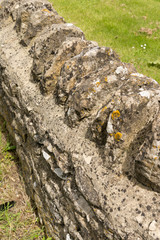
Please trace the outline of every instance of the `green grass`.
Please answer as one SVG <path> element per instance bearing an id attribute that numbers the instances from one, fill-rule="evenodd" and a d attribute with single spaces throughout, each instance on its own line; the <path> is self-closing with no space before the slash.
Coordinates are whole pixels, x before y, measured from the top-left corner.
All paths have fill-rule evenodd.
<path id="1" fill-rule="evenodd" d="M 15 150 L 16 148 L 16 146 L 12 145 L 8 140 L 7 142 L 3 149 L 2 150 L 3 153 L 9 151 Z"/>
<path id="2" fill-rule="evenodd" d="M 53 4 L 53 6 L 61 16 L 63 16 L 67 22 L 71 22 L 82 29 L 86 36 L 86 40 L 92 40 L 97 41 L 100 46 L 105 46 L 113 48 L 119 55 L 123 62 L 133 63 L 137 70 L 137 71 L 155 79 L 160 83 L 160 64 L 149 64 L 155 62 L 160 63 L 160 16 L 159 12 L 160 8 L 160 0 L 121 0 L 123 1 L 115 0 L 54 0 L 50 0 Z M 146 48 L 144 49 L 144 44 L 146 44 Z"/>
<path id="3" fill-rule="evenodd" d="M 15 146 L 11 142 L 7 132 L 4 120 L 0 116 L 0 204 L 10 201 L 14 201 L 17 203 L 11 209 L 7 209 L 4 211 L 0 211 L 0 239 L 7 240 L 50 240 L 53 238 L 46 238 L 44 233 L 44 229 L 39 227 L 39 222 L 35 215 L 30 203 L 29 199 L 25 192 L 25 189 L 22 177 L 21 177 L 18 165 L 19 163 L 17 158 L 14 152 Z"/>
<path id="4" fill-rule="evenodd" d="M 26 219 L 22 221 L 22 214 L 21 212 L 17 212 L 15 213 L 11 211 L 8 209 L 4 210 L 6 211 L 0 212 L 0 230 L 3 235 L 0 235 L 2 238 L 0 239 L 13 240 L 32 240 L 39 239 L 46 240 L 45 236 L 44 238 L 43 235 L 43 229 L 38 228 L 36 225 L 36 221 L 34 222 L 33 223 L 33 219 Z M 34 223 L 34 227 L 33 229 L 33 225 Z"/>

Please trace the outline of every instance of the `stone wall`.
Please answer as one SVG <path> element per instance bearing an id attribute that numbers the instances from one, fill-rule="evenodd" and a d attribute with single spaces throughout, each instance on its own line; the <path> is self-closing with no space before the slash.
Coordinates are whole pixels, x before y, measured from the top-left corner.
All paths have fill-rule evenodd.
<path id="1" fill-rule="evenodd" d="M 0 0 L 0 113 L 6 120 L 8 129 L 16 144 L 17 153 L 21 162 L 27 193 L 36 204 L 39 217 L 45 225 L 47 233 L 56 240 L 103 240 L 107 239 L 138 240 L 160 240 L 160 107 L 160 87 L 156 81 L 136 72 L 132 65 L 121 62 L 118 56 L 111 48 L 98 46 L 96 42 L 86 40 L 83 32 L 72 24 L 64 21 L 46 0 Z"/>

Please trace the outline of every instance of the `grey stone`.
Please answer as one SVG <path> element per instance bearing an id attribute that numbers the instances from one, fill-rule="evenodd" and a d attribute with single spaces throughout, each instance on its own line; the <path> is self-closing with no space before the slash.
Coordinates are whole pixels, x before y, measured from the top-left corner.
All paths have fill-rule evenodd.
<path id="1" fill-rule="evenodd" d="M 50 4 L 46 1 L 36 1 L 38 0 L 33 1 L 29 1 L 23 0 L 20 6 L 15 9 L 17 10 L 15 28 L 18 34 L 20 41 L 20 43 L 26 46 L 30 43 L 31 40 L 45 28 L 48 27 L 53 24 L 56 24 L 64 22 L 63 18 L 59 16 L 55 10 L 53 9 L 51 4 Z"/>
<path id="2" fill-rule="evenodd" d="M 35 43 L 32 49 L 31 53 L 33 57 L 32 76 L 32 80 L 39 82 L 40 88 L 43 93 L 49 93 L 54 91 L 60 71 L 64 62 L 69 58 L 79 53 L 88 43 L 88 42 L 81 40 L 84 36 L 83 32 L 78 28 L 73 25 L 69 25 L 65 24 L 56 24 L 52 25 L 49 29 L 45 30 L 40 37 Z"/>

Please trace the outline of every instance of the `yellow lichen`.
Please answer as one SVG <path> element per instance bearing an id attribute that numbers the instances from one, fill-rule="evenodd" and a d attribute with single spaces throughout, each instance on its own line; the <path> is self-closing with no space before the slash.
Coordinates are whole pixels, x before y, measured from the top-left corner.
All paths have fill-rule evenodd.
<path id="1" fill-rule="evenodd" d="M 112 116 L 112 120 L 116 119 L 114 118 L 119 118 L 120 117 L 120 113 L 118 110 L 114 111 L 113 112 L 111 118 Z"/>
<path id="2" fill-rule="evenodd" d="M 69 69 L 69 66 L 67 64 L 67 69 Z"/>
<path id="3" fill-rule="evenodd" d="M 107 106 L 104 106 L 101 110 L 103 113 L 107 108 Z"/>
<path id="4" fill-rule="evenodd" d="M 50 13 L 50 11 L 49 10 L 45 8 L 46 9 L 42 9 L 42 11 Z"/>
<path id="5" fill-rule="evenodd" d="M 107 234 L 113 233 L 113 230 L 109 228 L 108 229 L 104 229 L 104 232 Z"/>
<path id="6" fill-rule="evenodd" d="M 98 132 L 101 132 L 101 126 L 99 124 L 97 127 Z"/>
<path id="7" fill-rule="evenodd" d="M 96 125 L 96 129 L 100 134 L 101 130 L 101 125 L 99 124 Z"/>
<path id="8" fill-rule="evenodd" d="M 108 80 L 106 76 L 105 78 L 105 82 L 108 82 Z"/>
<path id="9" fill-rule="evenodd" d="M 112 54 L 112 50 L 110 49 L 106 51 L 107 55 L 110 56 Z"/>
<path id="10" fill-rule="evenodd" d="M 122 133 L 118 132 L 117 132 L 114 137 L 115 137 L 115 140 L 118 141 L 122 138 Z"/>
<path id="11" fill-rule="evenodd" d="M 81 110 L 81 115 L 83 118 L 86 114 L 84 110 Z"/>
<path id="12" fill-rule="evenodd" d="M 94 88 L 90 88 L 89 91 L 95 93 L 96 91 Z"/>
<path id="13" fill-rule="evenodd" d="M 108 236 L 109 233 L 110 232 L 105 229 L 104 231 L 106 235 L 107 234 Z"/>
<path id="14" fill-rule="evenodd" d="M 96 86 L 99 87 L 100 83 L 101 82 L 96 82 Z"/>
<path id="15" fill-rule="evenodd" d="M 52 76 L 53 77 L 51 78 L 56 80 L 57 79 L 57 75 L 56 77 L 54 73 Z"/>
<path id="16" fill-rule="evenodd" d="M 104 122 L 100 122 L 100 125 L 103 126 L 104 124 Z"/>

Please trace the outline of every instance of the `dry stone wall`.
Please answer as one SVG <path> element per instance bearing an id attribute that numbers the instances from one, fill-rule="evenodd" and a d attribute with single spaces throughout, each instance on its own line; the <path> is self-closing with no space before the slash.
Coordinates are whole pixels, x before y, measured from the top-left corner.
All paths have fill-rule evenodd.
<path id="1" fill-rule="evenodd" d="M 8 129 L 16 143 L 17 152 L 22 166 L 27 192 L 36 205 L 39 217 L 45 225 L 47 233 L 56 240 L 102 240 L 106 239 L 145 240 L 160 240 L 160 87 L 156 81 L 137 72 L 132 65 L 121 62 L 118 56 L 111 48 L 98 46 L 96 42 L 86 40 L 83 32 L 71 23 L 66 23 L 46 0 L 0 0 L 0 113 L 6 120 Z"/>

